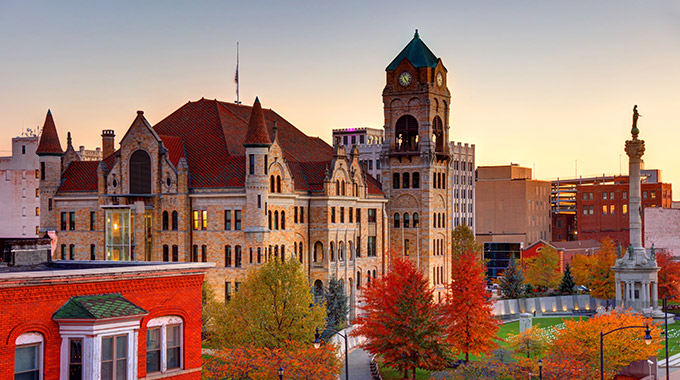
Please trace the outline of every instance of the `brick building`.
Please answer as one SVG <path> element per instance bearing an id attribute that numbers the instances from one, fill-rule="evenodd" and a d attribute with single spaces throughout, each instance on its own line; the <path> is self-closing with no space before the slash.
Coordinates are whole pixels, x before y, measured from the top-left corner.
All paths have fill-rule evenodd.
<path id="1" fill-rule="evenodd" d="M 629 185 L 628 176 L 618 176 L 614 181 L 606 183 L 595 183 L 576 186 L 577 226 L 578 240 L 590 239 L 600 241 L 607 236 L 625 247 L 629 245 L 629 212 L 628 207 L 629 201 L 628 197 Z M 637 211 L 643 216 L 642 225 L 644 237 L 644 208 L 671 208 L 672 194 L 672 187 L 670 183 L 654 182 L 646 182 L 641 184 L 641 202 L 642 210 Z"/>
<path id="2" fill-rule="evenodd" d="M 32 130 L 29 135 L 12 138 L 12 156 L 0 157 L 0 213 L 3 217 L 0 221 L 0 237 L 37 237 L 39 224 L 40 204 L 38 170 L 38 158 L 35 153 L 39 138 Z"/>
<path id="3" fill-rule="evenodd" d="M 656 249 L 663 250 L 677 257 L 680 256 L 680 209 L 676 208 L 644 208 L 644 221 L 645 219 L 644 230 L 644 243 L 645 247 L 651 247 L 653 244 Z"/>
<path id="4" fill-rule="evenodd" d="M 0 379 L 128 379 L 157 378 L 197 380 L 201 378 L 201 287 L 206 270 L 215 264 L 201 263 L 156 263 L 51 261 L 49 239 L 33 239 L 28 241 L 1 241 L 4 262 L 0 266 L 0 355 Z"/>
<path id="5" fill-rule="evenodd" d="M 57 231 L 59 239 L 58 258 L 78 260 L 129 260 L 199 262 L 214 262 L 217 266 L 209 271 L 207 279 L 220 299 L 229 299 L 245 278 L 247 269 L 276 258 L 298 260 L 303 264 L 311 282 L 320 287 L 333 275 L 343 280 L 354 312 L 357 286 L 384 272 L 385 225 L 383 217 L 386 200 L 378 182 L 362 170 L 356 150 L 348 151 L 342 146 L 332 148 L 320 139 L 308 137 L 272 110 L 263 110 L 257 98 L 253 107 L 202 99 L 186 104 L 152 127 L 140 111 L 120 142 L 120 148 L 114 149 L 114 131 L 103 131 L 103 161 L 79 161 L 69 141 L 66 152 L 62 152 L 52 114 L 48 113 L 37 153 L 41 164 L 41 229 Z"/>

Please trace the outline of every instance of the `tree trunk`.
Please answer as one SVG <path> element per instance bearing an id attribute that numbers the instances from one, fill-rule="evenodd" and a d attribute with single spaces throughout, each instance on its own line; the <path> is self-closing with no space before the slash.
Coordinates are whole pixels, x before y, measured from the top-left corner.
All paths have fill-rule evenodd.
<path id="1" fill-rule="evenodd" d="M 469 354 L 467 351 L 465 354 L 465 363 L 467 364 L 469 361 Z"/>
<path id="2" fill-rule="evenodd" d="M 414 366 L 412 370 L 412 380 L 416 380 L 416 367 Z"/>
<path id="3" fill-rule="evenodd" d="M 404 377 L 402 378 L 407 379 L 408 379 L 408 368 L 405 368 L 404 371 Z"/>

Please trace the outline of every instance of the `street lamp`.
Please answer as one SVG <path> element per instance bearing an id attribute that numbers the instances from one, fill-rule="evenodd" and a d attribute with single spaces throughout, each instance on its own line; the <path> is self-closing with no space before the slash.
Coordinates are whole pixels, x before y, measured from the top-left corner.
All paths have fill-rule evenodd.
<path id="1" fill-rule="evenodd" d="M 344 339 L 345 343 L 345 380 L 349 380 L 348 354 L 348 339 L 346 333 L 344 335 L 340 333 L 341 332 L 331 328 L 327 328 L 323 331 L 331 331 L 340 336 Z M 315 349 L 318 349 L 321 345 L 321 341 L 319 331 L 316 327 L 315 338 L 313 342 Z"/>
<path id="2" fill-rule="evenodd" d="M 604 336 L 619 330 L 634 328 L 644 328 L 645 330 L 644 340 L 645 344 L 649 345 L 652 341 L 651 332 L 648 324 L 643 326 L 630 326 L 620 327 L 607 332 L 606 333 L 600 332 L 600 374 L 601 380 L 604 380 L 604 367 L 603 352 L 603 348 Z"/>
<path id="3" fill-rule="evenodd" d="M 542 359 L 540 359 L 538 360 L 539 376 L 539 380 L 542 380 L 542 371 L 543 363 Z"/>
<path id="4" fill-rule="evenodd" d="M 283 380 L 283 377 L 284 371 L 283 367 L 280 367 L 278 370 L 278 372 L 279 380 Z"/>

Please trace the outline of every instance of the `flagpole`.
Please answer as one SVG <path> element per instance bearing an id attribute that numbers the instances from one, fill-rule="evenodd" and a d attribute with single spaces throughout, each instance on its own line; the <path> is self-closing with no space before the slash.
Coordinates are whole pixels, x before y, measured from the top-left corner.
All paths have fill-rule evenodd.
<path id="1" fill-rule="evenodd" d="M 239 42 L 237 42 L 237 62 L 235 78 L 236 88 L 236 92 L 237 98 L 235 103 L 237 104 L 241 104 L 239 93 Z"/>

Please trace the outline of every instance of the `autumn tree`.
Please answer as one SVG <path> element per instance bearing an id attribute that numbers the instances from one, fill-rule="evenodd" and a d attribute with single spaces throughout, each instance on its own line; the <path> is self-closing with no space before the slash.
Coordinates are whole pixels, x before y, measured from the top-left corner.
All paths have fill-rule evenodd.
<path id="1" fill-rule="evenodd" d="M 617 258 L 616 247 L 613 241 L 609 238 L 604 238 L 600 243 L 597 252 L 591 256 L 594 260 L 591 273 L 592 281 L 591 295 L 596 298 L 607 300 L 607 307 L 609 304 L 609 300 L 615 298 L 615 274 L 612 268 L 615 264 Z"/>
<path id="2" fill-rule="evenodd" d="M 326 319 L 326 327 L 330 329 L 339 330 L 343 329 L 346 325 L 349 311 L 348 298 L 345 292 L 344 287 L 342 282 L 333 276 L 329 281 L 329 283 L 326 289 L 324 289 L 324 294 L 326 305 L 327 318 Z M 324 339 L 329 337 L 334 333 L 330 330 L 324 331 Z"/>
<path id="3" fill-rule="evenodd" d="M 212 323 L 211 319 L 214 314 L 210 311 L 214 308 L 215 298 L 214 291 L 207 281 L 204 281 L 202 285 L 201 292 L 201 305 L 202 329 L 201 331 L 202 339 L 206 339 L 209 335 L 211 331 L 210 330 Z"/>
<path id="4" fill-rule="evenodd" d="M 565 294 L 572 294 L 574 291 L 575 283 L 571 273 L 571 269 L 569 264 L 567 262 L 565 269 L 562 279 L 560 283 L 559 288 L 560 293 Z"/>
<path id="5" fill-rule="evenodd" d="M 288 341 L 282 348 L 266 348 L 249 345 L 240 347 L 221 349 L 204 360 L 202 378 L 207 380 L 240 379 L 266 380 L 278 378 L 277 372 L 281 367 L 284 371 L 284 377 L 289 379 L 328 380 L 336 380 L 340 371 L 341 361 L 336 352 L 336 347 L 330 344 L 326 344 L 317 349 L 309 342 Z"/>
<path id="6" fill-rule="evenodd" d="M 465 362 L 469 361 L 469 354 L 489 353 L 497 344 L 495 342 L 499 324 L 492 314 L 492 304 L 487 294 L 485 276 L 486 268 L 474 252 L 466 252 L 460 254 L 451 268 L 452 280 L 448 285 L 447 302 L 442 306 L 443 320 L 446 330 L 446 340 L 453 350 L 465 355 Z"/>
<path id="7" fill-rule="evenodd" d="M 507 340 L 508 345 L 513 352 L 518 355 L 522 355 L 528 358 L 541 356 L 547 348 L 548 344 L 547 335 L 544 330 L 535 326 L 533 326 L 516 335 L 509 336 Z"/>
<path id="8" fill-rule="evenodd" d="M 372 280 L 371 284 L 362 288 L 364 305 L 362 314 L 357 317 L 352 335 L 365 337 L 366 341 L 360 346 L 372 354 L 381 354 L 387 365 L 404 372 L 405 379 L 410 371 L 415 380 L 415 368 L 439 369 L 445 361 L 445 348 L 440 338 L 443 332 L 433 300 L 433 292 L 423 274 L 406 258 L 394 259 L 390 270 L 386 275 Z"/>
<path id="9" fill-rule="evenodd" d="M 662 299 L 666 296 L 668 296 L 670 300 L 680 300 L 680 261 L 678 261 L 670 254 L 664 251 L 657 251 L 656 255 L 657 265 L 661 269 L 658 273 L 658 294 L 660 299 Z"/>
<path id="10" fill-rule="evenodd" d="M 278 260 L 273 260 L 257 268 L 251 269 L 242 285 L 231 301 L 216 309 L 212 324 L 214 332 L 210 338 L 210 342 L 213 347 L 232 347 L 250 345 L 257 347 L 270 348 L 282 347 L 290 341 L 301 342 L 311 341 L 316 328 L 325 326 L 326 311 L 324 302 L 314 303 L 311 289 L 301 265 L 296 260 L 288 260 L 284 263 Z"/>
<path id="11" fill-rule="evenodd" d="M 651 331 L 652 343 L 648 345 L 644 342 L 645 328 L 622 329 L 605 336 L 603 345 L 605 378 L 610 379 L 623 368 L 635 361 L 644 360 L 656 355 L 662 346 L 659 327 L 652 323 L 651 319 L 645 318 L 638 313 L 613 311 L 609 313 L 597 315 L 588 319 L 570 320 L 564 320 L 565 328 L 557 331 L 544 359 L 544 378 L 589 380 L 599 375 L 600 359 L 600 332 L 608 332 L 620 327 L 648 325 Z"/>
<path id="12" fill-rule="evenodd" d="M 592 280 L 591 275 L 593 260 L 591 259 L 591 255 L 581 254 L 574 257 L 571 262 L 571 267 L 574 280 L 577 285 L 582 285 L 591 288 L 592 286 Z"/>
<path id="13" fill-rule="evenodd" d="M 480 246 L 476 241 L 473 231 L 467 225 L 459 225 L 453 229 L 452 234 L 451 252 L 453 260 L 458 256 L 464 253 L 473 252 L 481 256 L 481 250 Z"/>
<path id="14" fill-rule="evenodd" d="M 525 278 L 525 282 L 532 284 L 534 286 L 544 290 L 558 286 L 560 281 L 559 256 L 557 250 L 550 246 L 546 245 L 537 250 L 537 255 L 530 260 L 526 265 Z"/>
<path id="15" fill-rule="evenodd" d="M 509 263 L 499 279 L 499 287 L 505 298 L 513 299 L 521 297 L 524 292 L 524 276 L 521 269 L 516 262 L 514 256 L 511 256 Z"/>

